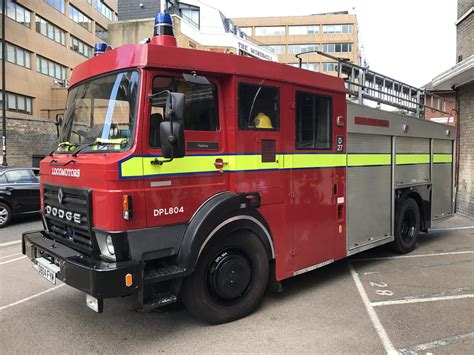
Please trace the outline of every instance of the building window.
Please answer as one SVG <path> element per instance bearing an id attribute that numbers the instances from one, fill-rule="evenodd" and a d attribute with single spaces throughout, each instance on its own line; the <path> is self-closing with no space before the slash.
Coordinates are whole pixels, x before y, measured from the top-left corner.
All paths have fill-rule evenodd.
<path id="1" fill-rule="evenodd" d="M 186 22 L 199 29 L 200 27 L 200 8 L 196 6 L 194 6 L 180 2 L 179 5 L 179 13 L 180 15 Z"/>
<path id="2" fill-rule="evenodd" d="M 256 84 L 244 83 L 239 83 L 238 88 L 238 115 L 239 129 L 244 130 L 259 130 L 263 129 L 270 130 L 279 130 L 280 118 L 280 89 L 277 87 L 265 86 Z"/>
<path id="3" fill-rule="evenodd" d="M 286 45 L 268 45 L 263 47 L 265 48 L 276 54 L 285 54 L 286 51 L 285 46 Z"/>
<path id="4" fill-rule="evenodd" d="M 44 19 L 37 15 L 36 16 L 36 31 L 41 34 L 60 44 L 65 45 L 65 31 L 56 26 Z"/>
<path id="5" fill-rule="evenodd" d="M 71 50 L 72 50 L 86 57 L 86 58 L 90 58 L 92 55 L 92 47 L 73 36 L 71 36 Z"/>
<path id="6" fill-rule="evenodd" d="M 64 14 L 65 14 L 65 0 L 44 0 L 44 2 L 45 2 L 54 8 L 58 11 Z"/>
<path id="7" fill-rule="evenodd" d="M 323 25 L 323 33 L 332 34 L 348 33 L 352 33 L 353 29 L 353 25 L 351 24 L 336 24 L 334 25 Z"/>
<path id="8" fill-rule="evenodd" d="M 280 36 L 285 35 L 285 27 L 283 26 L 272 26 L 268 27 L 255 27 L 255 35 L 258 36 Z"/>
<path id="9" fill-rule="evenodd" d="M 252 28 L 250 27 L 240 27 L 241 32 L 245 33 L 245 35 L 250 36 L 252 36 Z"/>
<path id="10" fill-rule="evenodd" d="M 37 72 L 41 73 L 60 80 L 67 80 L 67 67 L 52 61 L 41 56 L 37 55 L 36 59 L 36 68 Z"/>
<path id="11" fill-rule="evenodd" d="M 21 113 L 32 114 L 32 98 L 27 96 L 17 94 L 8 92 L 6 92 L 6 107 L 8 111 L 20 112 Z M 1 101 L 3 96 L 0 90 L 0 109 L 3 109 L 3 102 Z"/>
<path id="12" fill-rule="evenodd" d="M 305 52 L 314 51 L 318 51 L 319 49 L 319 45 L 317 44 L 293 44 L 288 46 L 288 52 L 292 54 L 296 54 Z"/>
<path id="13" fill-rule="evenodd" d="M 319 63 L 315 63 L 314 62 L 310 63 L 302 63 L 301 68 L 304 69 L 312 71 L 319 72 Z M 299 63 L 292 63 L 288 65 L 290 65 L 294 67 L 298 67 L 299 69 Z"/>
<path id="14" fill-rule="evenodd" d="M 323 149 L 327 150 L 331 149 L 331 98 L 310 93 L 298 91 L 296 95 L 296 149 L 310 150 L 317 149 Z"/>
<path id="15" fill-rule="evenodd" d="M 90 32 L 92 31 L 92 20 L 72 5 L 69 5 L 69 18 Z"/>
<path id="16" fill-rule="evenodd" d="M 352 44 L 350 43 L 328 43 L 323 45 L 323 51 L 327 53 L 338 52 L 351 52 L 352 50 Z"/>
<path id="17" fill-rule="evenodd" d="M 110 21 L 114 21 L 116 16 L 113 10 L 109 7 L 101 0 L 96 0 L 96 10 L 104 16 Z"/>
<path id="18" fill-rule="evenodd" d="M 30 28 L 31 26 L 31 12 L 25 8 L 18 4 L 12 0 L 6 0 L 7 2 L 7 11 L 6 15 L 11 19 L 25 26 Z M 0 8 L 0 13 L 2 12 Z"/>
<path id="19" fill-rule="evenodd" d="M 108 31 L 104 28 L 96 23 L 95 29 L 95 33 L 98 38 L 107 43 L 108 43 L 109 40 Z"/>
<path id="20" fill-rule="evenodd" d="M 319 32 L 319 25 L 307 25 L 305 26 L 289 26 L 289 35 L 307 35 L 318 34 Z"/>
<path id="21" fill-rule="evenodd" d="M 338 71 L 338 67 L 337 63 L 323 63 L 323 71 L 326 72 L 331 72 Z"/>
<path id="22" fill-rule="evenodd" d="M 24 49 L 16 46 L 6 42 L 6 47 L 7 51 L 6 60 L 11 63 L 15 64 L 31 69 L 31 52 Z M 2 49 L 0 45 L 0 58 L 4 58 L 3 57 Z"/>

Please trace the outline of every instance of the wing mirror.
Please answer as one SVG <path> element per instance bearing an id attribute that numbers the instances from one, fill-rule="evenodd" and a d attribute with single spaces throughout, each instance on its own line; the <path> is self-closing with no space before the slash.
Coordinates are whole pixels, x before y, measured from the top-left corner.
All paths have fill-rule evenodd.
<path id="1" fill-rule="evenodd" d="M 184 118 L 185 98 L 184 94 L 166 91 L 167 95 L 165 109 L 165 120 L 160 123 L 160 139 L 162 154 L 162 156 L 169 160 L 160 160 L 156 159 L 151 163 L 161 165 L 166 162 L 170 162 L 175 158 L 181 158 L 185 156 Z M 155 97 L 162 93 L 158 93 Z"/>

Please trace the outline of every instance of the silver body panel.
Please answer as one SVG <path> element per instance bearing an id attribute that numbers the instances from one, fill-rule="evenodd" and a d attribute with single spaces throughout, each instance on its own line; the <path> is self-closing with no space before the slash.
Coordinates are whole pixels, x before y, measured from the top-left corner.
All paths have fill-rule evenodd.
<path id="1" fill-rule="evenodd" d="M 447 217 L 453 215 L 453 200 L 454 196 L 452 187 L 453 183 L 453 163 L 447 162 L 445 163 L 436 163 L 432 164 L 432 219 L 437 219 Z M 453 142 L 445 140 L 435 140 L 433 142 L 433 154 L 449 154 L 453 155 Z"/>
<path id="2" fill-rule="evenodd" d="M 348 238 L 348 250 L 352 250 L 387 238 L 391 233 L 390 227 L 391 223 L 391 166 L 365 166 L 361 167 L 349 167 L 347 171 L 347 196 L 348 200 L 347 221 L 349 228 L 350 238 Z M 347 151 L 348 154 L 355 153 L 391 153 L 391 136 L 359 134 L 348 134 Z"/>
<path id="3" fill-rule="evenodd" d="M 421 185 L 432 185 L 432 219 L 449 216 L 452 212 L 453 184 L 453 163 L 436 163 L 433 158 L 435 154 L 453 154 L 455 131 L 454 127 L 414 118 L 348 102 L 347 107 L 347 153 L 348 157 L 346 193 L 347 199 L 347 255 L 351 255 L 389 242 L 393 241 L 395 210 L 395 189 Z M 366 166 L 351 166 L 350 154 L 364 154 L 368 156 L 379 154 L 391 154 L 390 161 L 377 165 L 373 163 Z M 374 119 L 373 124 L 356 124 L 356 117 L 367 119 Z"/>

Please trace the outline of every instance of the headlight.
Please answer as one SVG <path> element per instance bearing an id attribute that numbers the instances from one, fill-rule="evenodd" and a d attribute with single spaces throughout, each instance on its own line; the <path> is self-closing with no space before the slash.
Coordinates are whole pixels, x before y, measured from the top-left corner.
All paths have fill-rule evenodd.
<path id="1" fill-rule="evenodd" d="M 108 252 L 112 255 L 116 254 L 115 253 L 114 247 L 111 235 L 107 235 L 106 240 L 106 245 Z"/>

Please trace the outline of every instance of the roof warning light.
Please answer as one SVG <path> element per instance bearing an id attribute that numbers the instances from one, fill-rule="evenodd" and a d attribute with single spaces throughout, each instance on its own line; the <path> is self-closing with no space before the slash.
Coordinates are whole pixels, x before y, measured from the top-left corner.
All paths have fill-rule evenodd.
<path id="1" fill-rule="evenodd" d="M 176 39 L 174 35 L 173 26 L 173 22 L 170 13 L 158 13 L 155 17 L 154 34 L 152 40 L 151 38 L 151 43 L 154 44 L 168 46 L 172 46 L 176 47 L 177 45 Z"/>
<path id="2" fill-rule="evenodd" d="M 112 49 L 112 47 L 106 43 L 100 42 L 98 43 L 96 43 L 94 47 L 94 56 L 96 56 L 104 53 Z"/>

